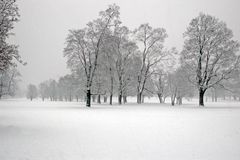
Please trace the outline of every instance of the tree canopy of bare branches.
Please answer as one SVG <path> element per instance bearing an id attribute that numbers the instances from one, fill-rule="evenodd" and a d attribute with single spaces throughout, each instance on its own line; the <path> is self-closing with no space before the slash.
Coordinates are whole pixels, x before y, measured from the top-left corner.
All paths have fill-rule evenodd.
<path id="1" fill-rule="evenodd" d="M 141 44 L 140 48 L 141 50 L 139 54 L 140 54 L 142 61 L 142 63 L 139 72 L 138 70 L 137 87 L 137 103 L 141 103 L 142 101 L 141 102 L 142 95 L 145 89 L 145 85 L 148 79 L 154 72 L 153 68 L 156 65 L 163 59 L 163 50 L 162 52 L 163 47 L 163 43 L 165 39 L 167 36 L 165 29 L 161 28 L 153 28 L 148 24 L 141 24 L 134 32 L 136 37 L 136 41 L 140 43 Z"/>
<path id="2" fill-rule="evenodd" d="M 189 79 L 192 83 L 196 85 L 199 91 L 199 105 L 204 107 L 204 94 L 207 89 L 213 87 L 218 84 L 225 80 L 231 79 L 231 74 L 239 65 L 239 56 L 236 55 L 236 53 L 239 49 L 239 43 L 233 39 L 233 35 L 232 31 L 228 28 L 226 24 L 218 19 L 212 16 L 200 13 L 200 15 L 192 20 L 189 25 L 186 32 L 184 33 L 185 41 L 181 59 L 184 66 L 189 75 Z"/>
<path id="3" fill-rule="evenodd" d="M 67 47 L 64 50 L 64 56 L 66 56 L 68 60 L 68 66 L 73 69 L 76 69 L 76 67 L 82 67 L 84 71 L 86 80 L 86 98 L 87 96 L 86 106 L 91 107 L 91 90 L 93 79 L 94 78 L 98 63 L 99 55 L 103 46 L 103 41 L 107 33 L 112 27 L 116 26 L 119 22 L 118 17 L 119 19 L 119 7 L 115 5 L 110 5 L 107 10 L 99 12 L 99 18 L 88 23 L 86 28 L 77 30 L 71 30 L 66 40 Z"/>

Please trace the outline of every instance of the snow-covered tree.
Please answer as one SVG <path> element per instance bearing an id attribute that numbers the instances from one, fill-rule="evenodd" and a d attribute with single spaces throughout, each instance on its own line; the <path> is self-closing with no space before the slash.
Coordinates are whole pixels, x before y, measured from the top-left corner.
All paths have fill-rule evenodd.
<path id="1" fill-rule="evenodd" d="M 115 28 L 114 35 L 115 38 L 113 39 L 114 43 L 114 47 L 115 51 L 114 60 L 117 78 L 118 86 L 118 103 L 122 105 L 122 101 L 124 92 L 126 92 L 128 86 L 128 82 L 129 82 L 132 75 L 129 74 L 131 70 L 132 61 L 131 57 L 136 53 L 137 47 L 136 43 L 130 40 L 130 31 L 127 27 L 123 26 L 119 26 Z"/>
<path id="2" fill-rule="evenodd" d="M 161 61 L 163 57 L 161 56 L 163 53 L 162 48 L 163 50 L 163 43 L 165 39 L 167 36 L 165 29 L 161 28 L 153 28 L 148 24 L 143 24 L 139 26 L 139 28 L 134 31 L 137 43 L 141 45 L 139 47 L 141 50 L 139 57 L 140 56 L 142 60 L 142 62 L 141 66 L 137 72 L 138 72 L 137 87 L 137 103 L 141 103 L 142 101 L 141 102 L 142 95 L 145 89 L 145 85 L 150 76 L 155 72 L 153 68 Z"/>
<path id="3" fill-rule="evenodd" d="M 20 75 L 21 76 L 17 69 L 15 67 L 12 67 L 8 68 L 8 69 L 4 71 L 0 71 L 0 100 L 2 96 L 11 95 L 9 96 L 14 96 L 16 91 L 18 88 L 17 84 L 19 80 Z"/>
<path id="4" fill-rule="evenodd" d="M 164 103 L 166 98 L 171 95 L 170 94 L 169 88 L 168 77 L 169 73 L 174 72 L 179 66 L 177 65 L 178 61 L 178 57 L 177 59 L 178 53 L 176 49 L 177 48 L 171 48 L 170 50 L 166 50 L 161 54 L 162 60 L 154 67 L 155 72 L 151 77 L 151 82 L 153 86 L 154 89 L 153 90 L 154 94 L 157 94 L 158 98 L 160 103 Z"/>
<path id="5" fill-rule="evenodd" d="M 8 69 L 9 67 L 14 65 L 15 63 L 15 61 L 19 61 L 21 63 L 26 64 L 24 63 L 23 63 L 17 49 L 17 46 L 15 45 L 9 44 L 7 41 L 8 37 L 13 33 L 9 32 L 14 28 L 14 24 L 18 21 L 19 15 L 18 11 L 18 7 L 16 3 L 16 0 L 1 0 L 0 3 L 0 71 L 3 71 Z"/>
<path id="6" fill-rule="evenodd" d="M 236 69 L 239 64 L 239 58 L 236 54 L 239 48 L 239 43 L 233 39 L 233 32 L 229 29 L 225 23 L 214 17 L 206 14 L 201 13 L 199 16 L 191 20 L 186 32 L 184 34 L 185 39 L 184 48 L 182 52 L 182 63 L 188 71 L 189 75 L 189 80 L 198 87 L 199 95 L 199 105 L 204 107 L 204 94 L 208 88 L 214 87 L 216 85 L 227 79 L 231 78 L 231 73 Z"/>
<path id="7" fill-rule="evenodd" d="M 82 67 L 84 70 L 86 82 L 86 106 L 91 107 L 91 92 L 93 79 L 97 68 L 99 55 L 103 46 L 103 41 L 108 30 L 112 27 L 119 23 L 118 19 L 119 15 L 119 7 L 115 5 L 110 5 L 107 10 L 99 12 L 99 18 L 88 23 L 86 28 L 78 30 L 71 30 L 66 40 L 67 45 L 64 50 L 64 55 L 68 60 L 68 64 L 69 68 Z"/>

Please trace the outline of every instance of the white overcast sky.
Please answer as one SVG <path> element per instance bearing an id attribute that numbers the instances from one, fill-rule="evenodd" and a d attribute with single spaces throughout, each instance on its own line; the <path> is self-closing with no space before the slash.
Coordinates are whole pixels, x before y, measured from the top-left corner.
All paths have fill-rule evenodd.
<path id="1" fill-rule="evenodd" d="M 166 47 L 176 47 L 180 51 L 182 48 L 183 40 L 182 35 L 192 18 L 196 17 L 201 12 L 207 13 L 212 15 L 227 23 L 228 27 L 232 29 L 235 35 L 235 39 L 240 40 L 240 8 L 240 0 L 138 0 L 140 1 L 134 0 L 18 0 L 21 17 L 20 22 L 17 23 L 13 32 L 15 32 L 14 43 L 18 44 L 20 53 L 24 61 L 27 61 L 28 65 L 26 66 L 19 66 L 19 69 L 22 75 L 22 80 L 25 85 L 29 83 L 37 84 L 42 81 L 52 78 L 56 79 L 70 72 L 69 71 L 66 66 L 66 60 L 63 56 L 64 43 L 69 29 L 76 29 L 85 27 L 86 23 L 98 17 L 98 12 L 106 9 L 109 4 L 115 3 L 120 6 L 120 16 L 123 23 L 131 29 L 137 28 L 140 24 L 148 22 L 154 27 L 163 27 L 167 30 L 168 36 L 166 43 Z"/>

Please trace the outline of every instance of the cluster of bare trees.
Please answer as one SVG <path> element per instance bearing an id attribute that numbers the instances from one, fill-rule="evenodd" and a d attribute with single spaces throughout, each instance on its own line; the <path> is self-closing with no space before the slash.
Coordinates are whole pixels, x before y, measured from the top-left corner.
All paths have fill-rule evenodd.
<path id="1" fill-rule="evenodd" d="M 153 28 L 148 24 L 142 24 L 135 31 L 130 31 L 126 26 L 122 26 L 119 17 L 119 7 L 111 4 L 107 10 L 100 12 L 99 18 L 88 23 L 86 28 L 75 30 L 71 30 L 66 40 L 66 46 L 64 50 L 64 56 L 67 57 L 67 62 L 68 66 L 72 71 L 74 73 L 80 73 L 83 78 L 85 85 L 83 89 L 86 93 L 87 106 L 90 106 L 91 98 L 92 95 L 109 95 L 110 99 L 110 104 L 112 104 L 113 93 L 118 96 L 118 103 L 122 105 L 122 101 L 127 102 L 126 96 L 137 94 L 137 102 L 141 103 L 144 92 L 147 90 L 146 86 L 152 75 L 156 74 L 156 66 L 163 61 L 168 59 L 171 53 L 163 50 L 164 46 L 163 45 L 164 41 L 167 36 L 165 29 L 161 28 Z"/>
<path id="2" fill-rule="evenodd" d="M 66 46 L 64 50 L 64 56 L 68 59 L 67 63 L 73 74 L 79 74 L 83 83 L 82 88 L 86 94 L 86 105 L 90 106 L 91 100 L 91 96 L 109 95 L 110 99 L 110 104 L 112 104 L 112 95 L 118 95 L 118 104 L 122 103 L 123 98 L 125 102 L 128 95 L 137 95 L 137 103 L 142 103 L 145 95 L 151 95 L 156 94 L 159 98 L 161 104 L 167 96 L 171 97 L 173 106 L 176 100 L 181 105 L 183 96 L 193 96 L 194 86 L 198 89 L 199 95 L 199 105 L 204 106 L 204 94 L 208 88 L 212 88 L 218 85 L 224 86 L 225 81 L 233 77 L 231 74 L 239 68 L 239 57 L 237 54 L 239 47 L 239 43 L 233 40 L 233 34 L 225 23 L 212 16 L 208 15 L 202 13 L 191 21 L 187 30 L 184 34 L 185 42 L 181 54 L 177 53 L 176 49 L 166 50 L 163 44 L 167 36 L 165 29 L 161 28 L 153 28 L 148 23 L 140 25 L 136 30 L 130 31 L 126 26 L 122 26 L 119 17 L 119 7 L 111 4 L 107 10 L 100 12 L 99 18 L 88 23 L 85 29 L 74 30 L 70 30 L 66 42 Z M 180 66 L 173 65 L 178 63 L 180 61 Z M 180 56 L 179 60 L 176 55 Z"/>
<path id="3" fill-rule="evenodd" d="M 24 64 L 21 59 L 20 55 L 18 53 L 17 46 L 13 44 L 9 44 L 7 40 L 8 40 L 9 36 L 12 35 L 11 31 L 14 27 L 14 25 L 18 20 L 19 16 L 18 9 L 16 2 L 16 0 L 1 0 L 0 3 L 0 98 L 5 95 L 14 95 L 17 85 L 18 78 L 20 75 L 16 68 L 17 64 L 16 62 L 20 62 L 20 63 Z"/>
<path id="4" fill-rule="evenodd" d="M 88 23 L 85 28 L 73 30 L 70 30 L 66 40 L 66 45 L 64 49 L 64 55 L 67 59 L 67 64 L 72 73 L 61 78 L 57 82 L 53 80 L 41 83 L 39 87 L 40 94 L 43 99 L 48 97 L 52 100 L 60 99 L 58 100 L 69 99 L 71 102 L 73 95 L 77 99 L 80 97 L 86 101 L 86 106 L 91 107 L 91 98 L 93 102 L 97 98 L 98 103 L 101 103 L 101 97 L 104 97 L 104 103 L 109 96 L 109 102 L 111 105 L 113 96 L 117 96 L 119 104 L 126 103 L 128 96 L 137 96 L 137 103 L 144 103 L 144 96 L 157 96 L 160 103 L 164 103 L 167 96 L 171 98 L 171 105 L 182 104 L 182 99 L 194 96 L 195 92 L 198 92 L 200 106 L 204 106 L 204 95 L 207 90 L 219 88 L 230 91 L 235 96 L 239 95 L 239 63 L 239 57 L 237 53 L 239 49 L 239 43 L 233 39 L 233 34 L 226 24 L 215 17 L 202 13 L 197 17 L 192 19 L 184 35 L 185 41 L 183 49 L 180 53 L 174 48 L 168 49 L 164 46 L 164 42 L 167 37 L 166 29 L 162 28 L 153 28 L 148 23 L 142 24 L 136 29 L 132 31 L 127 27 L 122 25 L 119 16 L 120 14 L 118 5 L 112 4 L 105 11 L 101 11 L 98 18 Z"/>

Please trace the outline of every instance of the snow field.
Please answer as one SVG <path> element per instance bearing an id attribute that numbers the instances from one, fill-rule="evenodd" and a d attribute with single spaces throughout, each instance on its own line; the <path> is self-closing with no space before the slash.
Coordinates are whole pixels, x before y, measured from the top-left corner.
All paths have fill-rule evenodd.
<path id="1" fill-rule="evenodd" d="M 239 103 L 208 103 L 207 107 L 203 108 L 199 108 L 190 102 L 186 105 L 172 107 L 167 104 L 162 105 L 158 104 L 141 104 L 143 105 L 129 104 L 120 106 L 116 105 L 110 106 L 106 104 L 99 105 L 94 104 L 92 108 L 88 108 L 84 107 L 84 103 L 74 102 L 49 102 L 17 100 L 2 100 L 0 103 L 0 160 L 227 160 L 240 160 L 240 107 Z"/>

